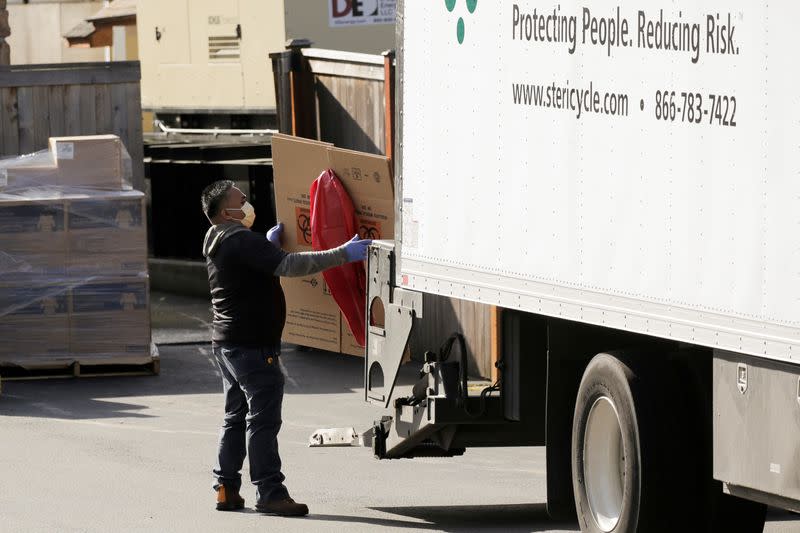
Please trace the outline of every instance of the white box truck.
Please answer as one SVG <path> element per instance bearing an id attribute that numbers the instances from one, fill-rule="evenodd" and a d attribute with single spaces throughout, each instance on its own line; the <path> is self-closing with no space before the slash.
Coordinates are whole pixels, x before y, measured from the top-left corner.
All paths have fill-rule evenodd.
<path id="1" fill-rule="evenodd" d="M 365 367 L 365 399 L 384 409 L 372 431 L 375 455 L 385 458 L 459 454 L 474 446 L 547 446 L 548 511 L 555 516 L 577 515 L 583 532 L 762 531 L 766 504 L 800 511 L 800 80 L 797 37 L 800 3 L 735 0 L 578 2 L 454 0 L 430 2 L 398 0 L 398 142 L 396 164 L 397 239 L 372 247 L 368 267 L 369 334 Z M 498 383 L 471 394 L 455 338 L 439 353 L 427 353 L 420 380 L 406 396 L 395 385 L 410 330 L 425 318 L 422 302 L 431 293 L 503 307 Z"/>

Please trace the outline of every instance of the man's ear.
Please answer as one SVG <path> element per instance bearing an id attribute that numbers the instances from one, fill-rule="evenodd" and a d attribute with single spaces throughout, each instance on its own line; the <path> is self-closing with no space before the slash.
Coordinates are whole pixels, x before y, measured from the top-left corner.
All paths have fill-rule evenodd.
<path id="1" fill-rule="evenodd" d="M 221 218 L 225 221 L 232 221 L 236 219 L 229 214 L 228 213 L 227 208 L 222 208 L 219 213 Z"/>

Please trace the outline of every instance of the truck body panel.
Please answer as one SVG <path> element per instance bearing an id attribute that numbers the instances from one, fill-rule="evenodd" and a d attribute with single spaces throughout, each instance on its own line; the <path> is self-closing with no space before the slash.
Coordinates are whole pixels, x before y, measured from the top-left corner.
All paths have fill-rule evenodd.
<path id="1" fill-rule="evenodd" d="M 564 2 L 545 8 L 536 2 L 454 3 L 401 2 L 398 17 L 399 136 L 397 181 L 399 265 L 396 283 L 405 288 L 794 363 L 800 358 L 800 243 L 793 237 L 800 225 L 800 76 L 795 66 L 794 23 L 800 16 L 800 5 L 709 1 L 651 5 Z"/>

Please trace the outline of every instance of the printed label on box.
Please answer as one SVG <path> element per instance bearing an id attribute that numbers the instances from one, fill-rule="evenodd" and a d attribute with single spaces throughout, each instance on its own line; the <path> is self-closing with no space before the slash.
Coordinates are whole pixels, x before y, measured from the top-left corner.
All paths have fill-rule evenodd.
<path id="1" fill-rule="evenodd" d="M 74 160 L 74 143 L 70 142 L 58 142 L 56 145 L 56 156 L 58 160 Z"/>
<path id="2" fill-rule="evenodd" d="M 308 285 L 313 288 L 318 288 L 321 283 L 322 289 L 322 293 L 326 295 L 331 296 L 330 289 L 322 276 L 317 277 L 316 276 L 306 279 L 302 279 L 301 282 Z"/>
<path id="3" fill-rule="evenodd" d="M 67 287 L 41 287 L 13 286 L 2 288 L 3 297 L 0 301 L 0 316 L 52 316 L 67 313 L 68 309 Z"/>
<path id="4" fill-rule="evenodd" d="M 77 313 L 112 311 L 122 311 L 143 310 L 147 308 L 147 298 L 146 283 L 109 283 L 107 284 L 89 284 L 77 287 L 73 291 L 73 311 Z"/>
<path id="5" fill-rule="evenodd" d="M 64 231 L 63 204 L 35 205 L 18 205 L 4 206 L 0 204 L 0 234 L 31 233 L 48 233 Z"/>
<path id="6" fill-rule="evenodd" d="M 141 200 L 105 200 L 80 201 L 70 203 L 68 221 L 70 230 L 76 230 L 106 228 L 110 227 L 123 229 L 138 228 L 143 226 L 142 205 Z"/>

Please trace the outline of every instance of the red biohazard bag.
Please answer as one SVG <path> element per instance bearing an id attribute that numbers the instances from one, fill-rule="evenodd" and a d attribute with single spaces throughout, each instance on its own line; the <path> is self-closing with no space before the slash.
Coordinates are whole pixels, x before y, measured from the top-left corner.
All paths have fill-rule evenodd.
<path id="1" fill-rule="evenodd" d="M 337 247 L 349 241 L 357 232 L 356 214 L 351 198 L 334 172 L 330 169 L 325 171 L 315 180 L 310 189 L 312 249 L 319 251 Z M 363 264 L 359 262 L 348 264 L 325 271 L 323 276 L 334 299 L 341 310 L 355 339 L 361 347 L 365 346 L 366 273 Z"/>

